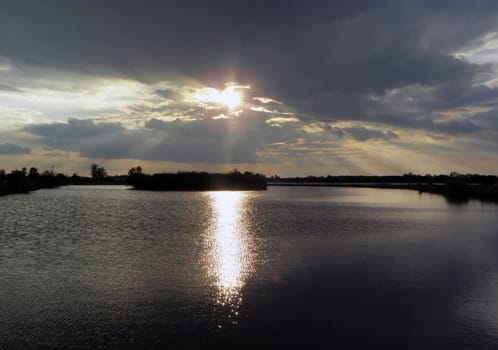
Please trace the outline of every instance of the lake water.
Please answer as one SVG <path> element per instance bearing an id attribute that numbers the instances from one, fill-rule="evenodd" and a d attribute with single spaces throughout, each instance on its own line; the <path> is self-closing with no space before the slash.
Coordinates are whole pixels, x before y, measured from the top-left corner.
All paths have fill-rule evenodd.
<path id="1" fill-rule="evenodd" d="M 463 205 L 451 205 L 441 197 L 407 190 L 301 187 L 271 187 L 265 192 L 136 192 L 119 186 L 70 186 L 62 188 L 0 198 L 0 348 L 72 348 L 76 349 L 175 348 L 217 348 L 459 349 L 498 349 L 498 209 L 496 205 L 473 202 Z"/>

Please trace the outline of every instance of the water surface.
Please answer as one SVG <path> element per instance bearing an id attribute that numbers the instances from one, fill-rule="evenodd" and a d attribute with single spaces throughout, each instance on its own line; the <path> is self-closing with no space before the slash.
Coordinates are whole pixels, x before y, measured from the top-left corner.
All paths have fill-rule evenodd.
<path id="1" fill-rule="evenodd" d="M 204 346 L 251 348 L 302 348 L 306 346 L 347 349 L 368 348 L 481 349 L 498 347 L 498 206 L 476 202 L 458 206 L 447 203 L 442 197 L 405 190 L 352 188 L 272 187 L 266 192 L 150 192 L 134 191 L 118 186 L 70 186 L 62 188 L 0 198 L 0 348 L 70 348 L 77 349 L 110 348 L 197 348 Z"/>

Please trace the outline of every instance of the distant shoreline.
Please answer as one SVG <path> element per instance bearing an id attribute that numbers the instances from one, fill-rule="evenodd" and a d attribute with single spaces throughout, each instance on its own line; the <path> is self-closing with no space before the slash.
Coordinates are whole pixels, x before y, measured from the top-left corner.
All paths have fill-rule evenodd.
<path id="1" fill-rule="evenodd" d="M 268 182 L 264 185 L 242 184 L 217 184 L 199 185 L 193 186 L 192 184 L 183 186 L 173 185 L 138 185 L 134 186 L 129 184 L 133 190 L 156 191 L 183 191 L 187 192 L 204 191 L 242 191 L 265 190 L 269 187 L 336 187 L 359 188 L 392 189 L 411 190 L 415 190 L 421 193 L 430 193 L 444 196 L 450 203 L 464 203 L 470 200 L 479 200 L 485 202 L 491 202 L 498 203 L 498 185 L 440 183 L 434 184 L 408 183 L 322 183 L 290 182 Z M 27 194 L 42 188 L 54 188 L 52 187 L 28 187 L 30 188 L 14 189 L 0 191 L 0 197 L 9 195 L 22 194 Z M 66 185 L 94 185 L 98 186 L 107 185 L 125 185 L 114 183 L 97 183 L 71 184 L 63 184 Z"/>
<path id="2" fill-rule="evenodd" d="M 267 186 L 281 186 L 298 187 L 302 186 L 313 187 L 344 187 L 367 188 L 390 189 L 399 189 L 416 190 L 422 193 L 429 193 L 443 195 L 449 202 L 465 202 L 472 199 L 498 203 L 498 185 L 488 184 L 467 183 L 459 181 L 450 181 L 446 183 L 383 183 L 379 182 L 375 183 L 344 183 L 336 182 L 332 183 L 302 182 L 273 182 L 269 181 Z"/>
<path id="3" fill-rule="evenodd" d="M 291 187 L 295 186 L 320 187 L 355 187 L 378 188 L 405 189 L 417 189 L 422 184 L 416 183 L 374 183 L 370 183 L 340 182 L 328 183 L 306 182 L 268 182 L 268 186 L 289 186 Z M 444 186 L 444 183 L 440 183 L 438 184 L 431 184 L 434 186 Z M 430 184 L 426 184 L 424 185 L 430 186 Z"/>
<path id="4" fill-rule="evenodd" d="M 75 174 L 71 176 L 56 174 L 52 170 L 41 173 L 35 168 L 15 170 L 8 174 L 0 168 L 0 196 L 5 195 L 31 192 L 41 188 L 50 188 L 68 185 L 128 185 L 137 190 L 162 191 L 221 191 L 225 190 L 242 191 L 266 190 L 268 186 L 278 186 L 297 187 L 301 186 L 318 187 L 344 187 L 394 189 L 406 189 L 442 195 L 450 202 L 464 202 L 473 199 L 498 203 L 498 176 L 494 175 L 464 174 L 453 172 L 448 175 L 418 175 L 410 173 L 399 176 L 315 176 L 281 178 L 276 175 L 269 177 L 256 173 L 235 171 L 227 173 L 214 173 L 190 171 L 181 171 L 174 173 L 165 173 L 145 174 L 140 166 L 130 169 L 127 175 L 120 175 L 108 176 L 103 168 L 92 163 L 92 177 L 82 177 Z M 103 174 L 93 174 L 93 168 L 101 169 Z"/>

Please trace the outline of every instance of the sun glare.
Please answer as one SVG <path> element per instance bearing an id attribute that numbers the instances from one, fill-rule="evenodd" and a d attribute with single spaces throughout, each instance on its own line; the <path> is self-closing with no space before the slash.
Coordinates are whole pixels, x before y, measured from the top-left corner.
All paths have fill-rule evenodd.
<path id="1" fill-rule="evenodd" d="M 197 101 L 205 103 L 209 103 L 220 104 L 225 106 L 230 109 L 232 109 L 240 105 L 242 101 L 242 97 L 240 93 L 236 89 L 236 87 L 232 86 L 228 86 L 222 91 L 212 88 L 201 89 L 195 96 Z"/>
<path id="2" fill-rule="evenodd" d="M 249 209 L 248 192 L 232 191 L 214 191 L 208 193 L 211 209 L 211 224 L 206 234 L 207 271 L 212 280 L 216 290 L 215 298 L 218 305 L 229 307 L 229 317 L 234 323 L 242 302 L 244 286 L 248 277 L 254 272 L 255 247 L 247 217 Z"/>

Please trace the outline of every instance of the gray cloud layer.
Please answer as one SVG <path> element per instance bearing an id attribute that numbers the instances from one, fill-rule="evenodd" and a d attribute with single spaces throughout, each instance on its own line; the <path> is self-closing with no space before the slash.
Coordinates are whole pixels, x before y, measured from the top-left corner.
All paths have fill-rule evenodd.
<path id="1" fill-rule="evenodd" d="M 400 137 L 397 129 L 418 129 L 430 134 L 463 137 L 498 132 L 497 61 L 479 59 L 469 54 L 486 47 L 488 41 L 498 37 L 498 2 L 493 0 L 466 1 L 462 0 L 280 1 L 187 0 L 179 2 L 167 1 L 144 2 L 136 0 L 96 1 L 29 0 L 25 1 L 4 1 L 0 17 L 0 62 L 6 62 L 25 74 L 42 75 L 76 72 L 95 76 L 131 78 L 150 84 L 162 81 L 194 80 L 210 86 L 220 86 L 229 80 L 251 85 L 252 96 L 266 96 L 279 101 L 306 123 L 323 123 L 350 122 L 348 127 L 330 129 L 330 134 L 339 139 L 345 135 L 358 141 L 379 140 L 387 142 Z M 72 119 L 68 123 L 32 125 L 24 130 L 41 137 L 44 142 L 59 149 L 78 151 L 87 157 L 129 157 L 198 162 L 257 161 L 259 151 L 273 142 L 293 142 L 301 136 L 298 127 L 271 128 L 263 118 L 249 117 L 239 132 L 234 131 L 229 120 L 210 120 L 219 110 L 200 110 L 187 106 L 198 120 L 190 122 L 166 122 L 148 117 L 148 122 L 133 130 L 108 122 L 101 123 Z M 135 106 L 135 113 L 161 113 L 168 118 L 181 107 L 174 107 L 179 95 L 175 89 L 159 88 L 155 92 L 158 98 L 169 102 L 168 106 Z M 3 91 L 25 90 L 25 86 L 16 85 L 14 70 L 0 86 Z M 279 108 L 279 103 L 260 104 L 268 109 Z"/>
<path id="2" fill-rule="evenodd" d="M 83 156 L 92 158 L 134 158 L 148 160 L 159 160 L 180 162 L 225 163 L 248 163 L 258 161 L 257 150 L 269 143 L 280 141 L 286 132 L 275 135 L 266 124 L 264 119 L 248 116 L 238 121 L 223 119 L 215 120 L 211 119 L 186 122 L 180 121 L 165 122 L 157 119 L 152 119 L 146 122 L 145 127 L 134 130 L 125 129 L 122 125 L 114 123 L 95 123 L 90 120 L 69 119 L 67 123 L 43 124 L 28 126 L 25 131 L 41 137 L 44 143 L 52 147 L 63 150 L 79 152 Z M 295 137 L 292 131 L 287 131 L 293 134 L 286 137 Z"/>
<path id="3" fill-rule="evenodd" d="M 22 91 L 14 87 L 8 85 L 2 84 L 0 84 L 0 91 L 15 92 L 20 92 Z"/>
<path id="4" fill-rule="evenodd" d="M 30 154 L 32 149 L 24 147 L 9 143 L 2 143 L 4 144 L 0 144 L 0 155 L 13 155 L 26 154 Z"/>
<path id="5" fill-rule="evenodd" d="M 493 71 L 492 65 L 477 65 L 456 58 L 452 53 L 476 45 L 484 34 L 498 30 L 498 3 L 494 1 L 332 1 L 257 1 L 245 2 L 220 0 L 169 2 L 113 1 L 67 2 L 7 1 L 0 15 L 0 54 L 15 63 L 31 67 L 64 69 L 99 74 L 125 76 L 147 81 L 176 77 L 189 77 L 209 83 L 220 83 L 230 79 L 252 83 L 263 95 L 274 97 L 298 109 L 304 116 L 325 120 L 345 119 L 387 121 L 384 116 L 390 111 L 367 97 L 372 94 L 383 96 L 391 89 L 407 87 L 431 88 L 430 101 L 417 101 L 416 108 L 430 118 L 434 111 L 475 103 L 483 104 L 495 99 L 497 90 L 478 84 L 479 79 Z M 413 115 L 398 111 L 397 124 L 411 126 Z"/>

